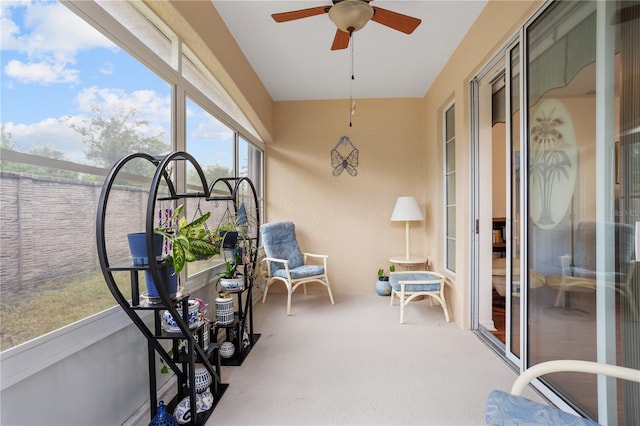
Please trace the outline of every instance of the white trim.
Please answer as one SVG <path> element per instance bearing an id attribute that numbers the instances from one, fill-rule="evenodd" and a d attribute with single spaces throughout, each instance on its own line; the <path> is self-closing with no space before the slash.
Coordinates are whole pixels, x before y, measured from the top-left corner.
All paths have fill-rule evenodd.
<path id="1" fill-rule="evenodd" d="M 596 238 L 598 242 L 596 246 L 597 271 L 610 271 L 615 269 L 615 233 L 607 230 L 606 224 L 612 220 L 607 215 L 614 210 L 615 188 L 614 166 L 615 88 L 611 82 L 615 81 L 615 28 L 612 29 L 616 7 L 615 2 L 596 2 L 596 127 L 595 132 L 596 156 L 596 219 L 597 223 Z M 598 273 L 597 277 L 596 290 L 596 315 L 597 361 L 602 364 L 617 364 L 615 302 L 616 297 L 614 289 L 606 285 L 604 274 Z M 617 384 L 615 378 L 600 375 L 597 381 L 598 411 L 598 422 L 605 425 L 618 423 L 617 408 Z"/>

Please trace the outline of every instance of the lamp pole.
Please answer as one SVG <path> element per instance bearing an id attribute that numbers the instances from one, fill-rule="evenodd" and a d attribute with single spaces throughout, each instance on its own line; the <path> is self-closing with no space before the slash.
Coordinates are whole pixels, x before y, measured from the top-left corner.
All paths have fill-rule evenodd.
<path id="1" fill-rule="evenodd" d="M 410 247 L 409 232 L 409 228 L 410 226 L 409 221 L 405 221 L 406 244 L 406 251 L 405 249 L 406 255 L 406 259 L 409 260 L 410 258 Z"/>

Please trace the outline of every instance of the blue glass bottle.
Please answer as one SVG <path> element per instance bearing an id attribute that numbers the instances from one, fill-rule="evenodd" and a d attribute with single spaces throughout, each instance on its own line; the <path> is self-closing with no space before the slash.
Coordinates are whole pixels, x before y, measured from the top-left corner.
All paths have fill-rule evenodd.
<path id="1" fill-rule="evenodd" d="M 158 407 L 156 416 L 153 418 L 149 424 L 149 426 L 177 426 L 178 422 L 174 416 L 167 412 L 163 401 L 161 400 Z"/>

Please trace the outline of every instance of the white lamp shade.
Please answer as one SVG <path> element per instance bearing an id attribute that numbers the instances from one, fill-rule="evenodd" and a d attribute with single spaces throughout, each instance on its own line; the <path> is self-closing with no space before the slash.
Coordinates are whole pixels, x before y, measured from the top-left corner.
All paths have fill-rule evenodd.
<path id="1" fill-rule="evenodd" d="M 406 196 L 404 197 L 399 197 L 396 202 L 391 218 L 391 221 L 421 221 L 425 219 L 420 208 L 415 198 L 411 196 Z"/>

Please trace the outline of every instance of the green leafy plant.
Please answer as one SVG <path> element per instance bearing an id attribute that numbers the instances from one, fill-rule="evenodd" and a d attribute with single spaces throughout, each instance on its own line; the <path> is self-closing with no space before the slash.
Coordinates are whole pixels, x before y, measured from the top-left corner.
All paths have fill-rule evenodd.
<path id="1" fill-rule="evenodd" d="M 170 217 L 160 223 L 154 232 L 161 235 L 171 243 L 171 251 L 165 256 L 165 260 L 172 263 L 176 274 L 180 273 L 187 262 L 191 262 L 199 260 L 204 260 L 220 253 L 219 247 L 214 242 L 204 225 L 211 215 L 210 211 L 188 223 L 184 216 L 180 216 L 184 208 L 182 203 Z"/>
<path id="2" fill-rule="evenodd" d="M 235 278 L 239 275 L 237 271 L 238 266 L 242 264 L 242 261 L 239 255 L 236 254 L 233 262 L 229 261 L 225 261 L 225 270 L 216 275 L 220 278 L 230 279 Z"/>
<path id="3" fill-rule="evenodd" d="M 379 268 L 377 274 L 379 278 L 384 277 L 389 275 L 387 274 L 385 274 L 385 270 L 383 268 Z M 395 272 L 395 265 L 391 265 L 389 268 L 389 273 Z"/>

